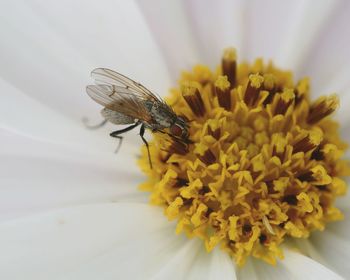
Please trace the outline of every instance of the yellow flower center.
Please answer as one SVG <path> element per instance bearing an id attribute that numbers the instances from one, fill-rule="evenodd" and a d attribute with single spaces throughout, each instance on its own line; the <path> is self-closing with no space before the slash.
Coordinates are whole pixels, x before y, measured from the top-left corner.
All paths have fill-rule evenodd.
<path id="1" fill-rule="evenodd" d="M 340 178 L 349 174 L 348 164 L 341 158 L 346 146 L 339 138 L 337 123 L 328 117 L 338 106 L 337 96 L 321 97 L 314 101 L 310 100 L 309 80 L 305 78 L 294 84 L 291 73 L 277 68 L 271 63 L 265 65 L 260 58 L 252 64 L 244 63 L 237 65 L 235 50 L 226 49 L 221 64 L 215 72 L 202 65 L 195 66 L 192 72 L 183 72 L 180 82 L 180 88 L 172 90 L 167 102 L 177 114 L 189 119 L 189 137 L 194 143 L 186 144 L 173 140 L 165 134 L 155 134 L 150 146 L 153 169 L 150 169 L 145 146 L 139 163 L 148 177 L 148 181 L 141 185 L 141 189 L 151 192 L 150 203 L 164 207 L 167 218 L 177 220 L 176 233 L 184 232 L 190 237 L 198 237 L 202 239 L 208 252 L 218 245 L 234 258 L 238 265 L 243 265 L 249 255 L 275 265 L 276 257 L 283 258 L 281 244 L 287 237 L 307 238 L 312 230 L 323 230 L 326 223 L 342 219 L 342 213 L 334 206 L 335 198 L 346 193 L 346 183 Z"/>

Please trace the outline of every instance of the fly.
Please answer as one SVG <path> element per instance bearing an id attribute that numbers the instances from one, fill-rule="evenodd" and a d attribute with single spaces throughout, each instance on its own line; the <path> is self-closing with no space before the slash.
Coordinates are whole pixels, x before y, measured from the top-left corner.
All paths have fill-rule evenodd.
<path id="1" fill-rule="evenodd" d="M 167 134 L 174 139 L 181 142 L 190 143 L 188 130 L 189 126 L 185 118 L 177 115 L 165 101 L 158 97 L 142 85 L 121 74 L 109 69 L 103 68 L 96 68 L 91 73 L 91 77 L 95 80 L 95 85 L 88 85 L 86 88 L 87 94 L 95 101 L 104 107 L 101 112 L 104 119 L 102 125 L 108 122 L 119 125 L 129 125 L 128 127 L 111 132 L 110 136 L 120 139 L 119 140 L 118 150 L 123 139 L 122 134 L 135 128 L 140 125 L 140 136 L 147 149 L 150 167 L 152 168 L 152 163 L 150 155 L 148 143 L 144 137 L 145 129 L 149 129 L 153 132 L 159 132 Z"/>

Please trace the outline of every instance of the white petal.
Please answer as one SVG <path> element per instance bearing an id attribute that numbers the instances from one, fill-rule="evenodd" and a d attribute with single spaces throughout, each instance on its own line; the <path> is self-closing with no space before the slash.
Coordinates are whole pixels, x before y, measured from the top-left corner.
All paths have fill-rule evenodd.
<path id="1" fill-rule="evenodd" d="M 272 266 L 260 260 L 255 259 L 251 258 L 250 262 L 251 262 L 250 268 L 248 265 L 248 272 L 244 271 L 247 268 L 245 267 L 242 268 L 242 273 L 243 271 L 244 275 L 249 276 L 253 273 L 253 278 L 246 278 L 248 279 L 256 279 L 254 278 L 261 280 L 272 280 L 285 279 L 296 280 L 296 278 L 292 278 L 292 275 L 287 271 L 283 265 L 283 262 L 287 261 L 286 259 L 282 261 L 282 262 L 275 266 Z M 300 267 L 296 267 L 293 269 L 300 269 Z"/>
<path id="2" fill-rule="evenodd" d="M 0 34 L 3 42 L 0 47 L 0 75 L 21 90 L 56 109 L 78 119 L 85 115 L 89 116 L 98 107 L 85 95 L 85 86 L 92 82 L 89 76 L 90 71 L 96 67 L 109 67 L 125 74 L 141 82 L 151 89 L 161 92 L 166 91 L 169 86 L 169 78 L 157 45 L 154 41 L 136 4 L 132 1 L 67 1 L 51 2 L 36 0 L 31 2 L 23 1 L 7 2 L 0 11 Z"/>
<path id="3" fill-rule="evenodd" d="M 183 236 L 176 236 L 174 227 L 167 228 L 158 230 L 153 232 L 145 232 L 139 237 L 137 237 L 132 240 L 128 239 L 122 244 L 114 243 L 104 252 L 82 264 L 64 275 L 63 279 L 100 279 L 102 275 L 104 279 L 156 279 L 159 272 L 172 263 L 174 257 L 180 253 L 192 243 Z M 160 279 L 172 279 L 171 277 L 178 274 L 179 267 L 176 267 L 176 274 L 166 275 L 166 277 Z M 186 256 L 182 256 L 185 262 L 190 259 Z"/>
<path id="4" fill-rule="evenodd" d="M 232 280 L 236 279 L 235 268 L 234 261 L 229 257 L 227 253 L 223 252 L 220 248 L 215 248 L 212 252 L 208 253 L 202 244 L 198 254 L 195 261 L 192 265 L 191 269 L 186 279 L 197 280 L 213 280 L 217 279 L 228 280 Z"/>
<path id="5" fill-rule="evenodd" d="M 20 215 L 27 215 L 33 212 L 75 204 L 82 203 L 118 201 L 147 201 L 147 194 L 138 191 L 137 187 L 143 179 L 136 163 L 136 155 L 127 150 L 128 146 L 123 146 L 118 154 L 113 153 L 112 146 L 109 154 L 97 154 L 91 153 L 87 150 L 79 149 L 36 140 L 0 129 L 0 137 L 2 141 L 2 150 L 0 150 L 0 219 L 9 218 Z"/>
<path id="6" fill-rule="evenodd" d="M 0 242 L 2 250 L 0 257 L 0 279 L 7 279 L 134 279 L 141 279 L 142 273 L 146 273 L 147 264 L 154 262 L 153 257 L 163 250 L 168 249 L 175 234 L 169 236 L 169 226 L 174 230 L 172 224 L 167 222 L 159 208 L 135 204 L 101 204 L 64 209 L 28 218 L 0 224 Z M 180 239 L 176 235 L 176 240 Z M 83 278 L 74 276 L 84 276 Z"/>
<path id="7" fill-rule="evenodd" d="M 248 279 L 259 279 L 264 280 L 283 279 L 300 280 L 307 279 L 316 280 L 323 279 L 327 280 L 331 279 L 336 280 L 344 279 L 339 276 L 339 275 L 325 267 L 321 264 L 301 254 L 285 248 L 284 253 L 285 258 L 281 261 L 278 262 L 276 266 L 269 265 L 260 260 L 251 259 L 251 266 L 247 268 L 249 272 L 246 272 L 244 266 L 242 269 L 242 275 L 248 276 L 250 277 L 252 273 L 254 278 L 247 278 Z M 252 271 L 256 271 L 253 275 Z"/>
<path id="8" fill-rule="evenodd" d="M 200 63 L 206 63 L 213 67 L 215 67 L 220 61 L 223 49 L 230 46 L 235 47 L 238 51 L 239 58 L 244 57 L 244 38 L 246 5 L 245 1 L 238 0 L 232 1 L 226 0 L 218 2 L 207 0 L 192 0 L 186 2 L 187 4 L 189 19 L 192 23 L 193 33 L 197 41 L 199 46 L 201 46 L 199 50 L 203 61 Z"/>
<path id="9" fill-rule="evenodd" d="M 230 280 L 228 279 L 235 280 L 236 278 L 234 262 L 228 255 L 228 254 L 222 251 L 218 248 L 216 248 L 211 254 L 213 255 L 210 270 L 210 276 L 208 279 L 214 280 L 217 279 L 225 279 Z"/>
<path id="10" fill-rule="evenodd" d="M 289 26 L 286 26 L 284 30 L 285 34 L 281 44 L 277 58 L 277 62 L 282 66 L 287 67 L 297 72 L 300 72 L 302 63 L 311 52 L 319 35 L 329 22 L 331 18 L 336 16 L 335 12 L 340 2 L 339 0 L 332 0 L 320 1 L 316 3 L 309 1 L 299 0 L 301 1 L 293 1 L 295 4 L 295 9 L 287 12 L 290 13 L 289 22 Z M 281 16 L 285 16 L 284 12 Z"/>
<path id="11" fill-rule="evenodd" d="M 250 257 L 246 262 L 244 266 L 245 267 L 238 267 L 236 268 L 237 274 L 237 278 L 241 280 L 249 279 L 250 280 L 260 280 L 261 278 L 257 275 L 253 260 Z"/>
<path id="12" fill-rule="evenodd" d="M 284 65 L 279 57 L 281 57 L 280 52 L 285 55 L 287 55 L 283 48 L 283 45 L 290 36 L 289 31 L 297 26 L 296 18 L 300 13 L 299 7 L 306 1 L 300 0 L 294 1 L 283 1 L 273 0 L 263 1 L 255 0 L 248 2 L 247 11 L 245 15 L 245 21 L 243 27 L 245 30 L 245 38 L 244 45 L 246 49 L 245 53 L 247 58 L 251 60 L 257 57 L 262 57 L 265 59 L 273 59 L 277 65 Z M 290 68 L 292 65 L 286 65 Z"/>
<path id="13" fill-rule="evenodd" d="M 188 275 L 187 279 L 196 280 L 204 280 L 209 279 L 212 267 L 211 267 L 213 256 L 212 252 L 210 253 L 206 252 L 205 248 L 204 248 L 203 244 L 202 244 L 198 251 L 198 253 L 195 258 L 195 260 L 192 264 L 192 268 L 188 271 Z"/>
<path id="14" fill-rule="evenodd" d="M 8 156 L 2 156 L 0 167 L 0 210 L 0 219 L 21 215 L 27 215 L 32 212 L 41 211 L 54 208 L 80 204 L 106 202 L 125 200 L 127 201 L 142 196 L 147 202 L 147 194 L 139 192 L 137 189 L 142 177 L 128 167 L 121 166 L 117 169 L 112 165 L 107 166 L 103 162 L 87 163 L 77 162 L 57 159 L 34 157 Z"/>
<path id="15" fill-rule="evenodd" d="M 285 259 L 282 264 L 288 270 L 291 275 L 291 279 L 313 279 L 318 280 L 323 279 L 327 280 L 334 279 L 344 279 L 333 271 L 328 269 L 321 264 L 307 257 L 300 254 L 301 253 L 294 252 L 290 250 L 285 250 L 284 255 L 285 253 Z"/>
<path id="16" fill-rule="evenodd" d="M 194 39 L 195 34 L 191 28 L 190 23 L 185 12 L 185 6 L 183 1 L 163 1 L 161 0 L 153 1 L 151 6 L 149 1 L 142 0 L 138 0 L 141 9 L 146 18 L 153 35 L 160 47 L 160 49 L 166 61 L 172 80 L 176 81 L 180 75 L 180 71 L 191 68 L 193 64 L 201 62 L 198 55 L 198 50 L 201 48 L 196 43 Z"/>
<path id="17" fill-rule="evenodd" d="M 280 260 L 276 266 L 269 265 L 259 260 L 252 260 L 254 268 L 259 279 L 264 279 L 268 280 L 275 279 L 284 279 L 299 280 L 305 279 L 318 280 L 323 279 L 327 280 L 331 279 L 338 280 L 343 279 L 337 274 L 331 270 L 328 269 L 321 264 L 301 254 L 285 248 L 284 253 L 285 257 L 281 262 Z"/>
<path id="18" fill-rule="evenodd" d="M 319 36 L 315 41 L 309 55 L 305 57 L 301 66 L 301 71 L 302 75 L 306 75 L 312 77 L 312 87 L 315 94 L 327 94 L 331 92 L 336 92 L 342 95 L 347 95 L 346 93 L 350 87 L 349 70 L 350 72 L 350 62 L 348 52 L 350 45 L 350 31 L 348 27 L 348 22 L 350 10 L 350 3 L 347 1 L 341 1 L 340 5 L 336 5 L 336 10 L 332 17 L 328 18 L 326 26 L 322 30 Z M 321 1 L 327 4 L 330 1 Z"/>
<path id="19" fill-rule="evenodd" d="M 97 130 L 90 130 L 86 128 L 81 119 L 75 121 L 64 116 L 58 113 L 39 102 L 25 95 L 25 94 L 1 79 L 0 80 L 0 90 L 2 94 L 0 105 L 0 128 L 38 140 L 64 145 L 69 145 L 77 149 L 85 149 L 85 152 L 110 153 L 117 145 L 116 139 L 113 139 L 107 135 L 112 131 L 111 125 L 104 128 Z M 126 135 L 123 146 L 128 147 L 128 143 L 132 144 L 134 149 L 140 145 L 141 141 L 137 135 L 138 131 L 136 128 L 137 132 L 131 132 Z M 117 128 L 113 127 L 114 131 Z"/>
<path id="20" fill-rule="evenodd" d="M 202 243 L 199 239 L 194 239 L 185 243 L 185 245 L 178 250 L 174 252 L 172 257 L 154 276 L 150 279 L 154 280 L 171 279 L 177 280 L 175 279 L 185 279 L 191 269 L 193 263 Z"/>
<path id="21" fill-rule="evenodd" d="M 82 122 L 76 123 L 50 109 L 38 102 L 27 96 L 3 80 L 0 79 L 0 90 L 2 94 L 0 105 L 0 127 L 5 128 L 18 133 L 42 140 L 51 141 L 52 143 L 71 144 L 79 144 L 83 146 L 87 144 L 95 144 L 102 143 L 102 138 L 96 137 L 97 133 L 92 133 L 85 128 Z"/>

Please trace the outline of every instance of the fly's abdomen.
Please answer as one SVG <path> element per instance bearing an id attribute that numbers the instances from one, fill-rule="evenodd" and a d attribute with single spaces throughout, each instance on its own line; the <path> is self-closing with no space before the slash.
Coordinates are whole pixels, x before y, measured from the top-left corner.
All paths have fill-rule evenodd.
<path id="1" fill-rule="evenodd" d="M 114 124 L 131 124 L 135 122 L 135 120 L 131 117 L 123 114 L 112 110 L 105 108 L 101 110 L 101 113 L 104 118 L 110 122 Z"/>

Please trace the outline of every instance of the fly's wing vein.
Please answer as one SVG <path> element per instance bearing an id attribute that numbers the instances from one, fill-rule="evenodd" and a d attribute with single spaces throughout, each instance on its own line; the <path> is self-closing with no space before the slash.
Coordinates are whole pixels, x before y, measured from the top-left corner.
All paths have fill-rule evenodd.
<path id="1" fill-rule="evenodd" d="M 123 87 L 133 94 L 139 97 L 147 100 L 151 100 L 154 102 L 160 102 L 165 103 L 159 96 L 157 96 L 141 84 L 119 73 L 109 69 L 105 68 L 95 68 L 91 73 L 92 78 L 94 79 L 96 84 L 101 85 L 105 84 Z"/>
<path id="2" fill-rule="evenodd" d="M 123 114 L 132 118 L 141 120 L 150 123 L 152 119 L 150 114 L 145 105 L 145 100 L 131 93 L 127 88 L 110 85 L 89 85 L 86 89 L 87 93 L 93 100 L 110 110 Z"/>

